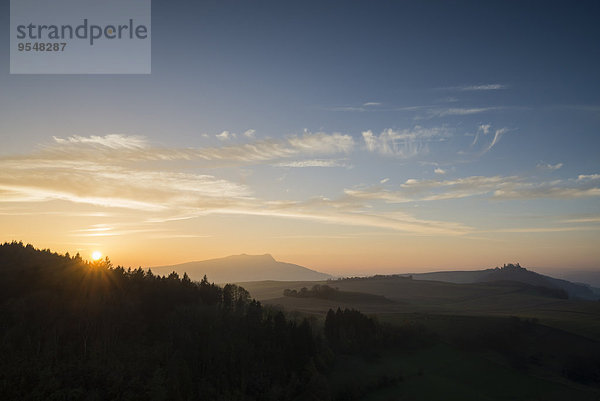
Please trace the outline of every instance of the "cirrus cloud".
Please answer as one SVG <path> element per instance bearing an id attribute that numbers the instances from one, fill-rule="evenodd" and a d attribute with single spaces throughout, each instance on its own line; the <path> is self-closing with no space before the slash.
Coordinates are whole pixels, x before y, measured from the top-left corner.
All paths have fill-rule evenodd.
<path id="1" fill-rule="evenodd" d="M 389 203 L 401 203 L 421 201 L 436 201 L 463 198 L 477 196 L 486 196 L 492 199 L 504 200 L 515 199 L 536 199 L 540 198 L 571 199 L 587 197 L 600 196 L 600 174 L 580 175 L 575 179 L 558 180 L 542 182 L 528 180 L 524 177 L 514 176 L 473 176 L 449 180 L 428 180 L 408 179 L 396 190 L 385 189 L 379 186 L 364 188 L 345 189 L 345 194 L 356 199 L 382 201 Z"/>
<path id="2" fill-rule="evenodd" d="M 181 161 L 196 162 L 194 169 L 202 171 L 202 162 L 252 163 L 265 161 L 272 166 L 272 161 L 314 155 L 346 154 L 353 151 L 354 141 L 350 135 L 305 132 L 278 140 L 264 140 L 251 143 L 210 148 L 185 149 L 160 147 L 152 144 L 144 138 L 123 136 L 54 138 L 54 143 L 30 154 L 0 158 L 0 192 L 4 203 L 38 203 L 51 201 L 81 203 L 97 207 L 135 210 L 144 217 L 140 224 L 157 224 L 209 215 L 224 215 L 233 214 L 307 220 L 330 224 L 360 226 L 404 232 L 419 235 L 461 235 L 472 230 L 459 222 L 419 219 L 406 213 L 370 210 L 359 200 L 344 195 L 339 199 L 314 198 L 304 201 L 273 200 L 259 198 L 249 185 L 216 176 L 214 166 L 211 174 L 194 172 L 182 167 Z M 292 167 L 330 167 L 342 163 L 343 159 L 303 159 L 280 162 Z M 134 227 L 124 230 L 114 230 L 113 235 L 142 232 Z M 94 227 L 94 231 L 79 234 L 99 236 L 107 233 Z M 144 226 L 143 233 L 154 230 Z"/>
<path id="3" fill-rule="evenodd" d="M 439 141 L 450 136 L 449 131 L 441 127 L 427 128 L 416 126 L 412 129 L 394 130 L 390 128 L 384 130 L 377 136 L 370 130 L 362 132 L 362 136 L 367 150 L 384 155 L 405 158 L 413 157 L 420 154 L 425 154 L 429 152 L 428 143 L 434 141 Z"/>

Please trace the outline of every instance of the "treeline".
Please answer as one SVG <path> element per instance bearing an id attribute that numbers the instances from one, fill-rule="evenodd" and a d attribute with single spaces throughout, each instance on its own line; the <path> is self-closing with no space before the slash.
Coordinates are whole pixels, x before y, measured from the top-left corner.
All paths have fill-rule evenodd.
<path id="1" fill-rule="evenodd" d="M 220 287 L 209 282 L 206 277 L 200 282 L 193 282 L 185 275 L 156 276 L 150 270 L 115 268 L 108 259 L 98 262 L 86 262 L 79 256 L 61 255 L 14 242 L 0 245 L 0 399 L 5 400 L 283 400 L 331 400 L 337 397 L 330 391 L 327 376 L 338 353 L 366 353 L 393 337 L 402 342 L 401 333 L 394 333 L 356 311 L 331 311 L 325 322 L 325 333 L 306 319 L 287 319 L 282 312 L 266 308 L 251 298 L 244 288 L 230 284 Z"/>
<path id="2" fill-rule="evenodd" d="M 303 287 L 299 290 L 291 289 L 284 289 L 283 294 L 285 296 L 290 297 L 307 298 L 311 297 L 325 299 L 332 299 L 336 298 L 339 293 L 339 289 L 325 285 L 316 284 L 310 289 Z"/>
<path id="3" fill-rule="evenodd" d="M 299 290 L 291 289 L 283 289 L 283 295 L 287 297 L 304 298 L 314 298 L 338 301 L 341 303 L 348 302 L 352 303 L 373 304 L 388 304 L 394 302 L 383 296 L 366 293 L 345 291 L 341 291 L 337 288 L 326 285 L 316 284 L 310 289 L 303 287 Z"/>
<path id="4" fill-rule="evenodd" d="M 62 256 L 18 243 L 0 245 L 0 400 L 66 400 L 70 399 L 109 400 L 286 400 L 301 396 L 327 366 L 320 337 L 314 335 L 308 320 L 290 321 L 280 312 L 266 310 L 241 287 L 230 285 L 221 288 L 204 280 L 198 284 L 174 273 L 166 277 L 157 276 L 148 271 L 111 266 L 108 260 L 97 263 L 85 262 L 79 257 Z"/>

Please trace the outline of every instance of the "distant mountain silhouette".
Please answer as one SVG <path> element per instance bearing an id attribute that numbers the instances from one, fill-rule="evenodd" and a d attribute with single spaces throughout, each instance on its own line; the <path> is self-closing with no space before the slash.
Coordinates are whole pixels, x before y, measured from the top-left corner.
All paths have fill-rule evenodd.
<path id="1" fill-rule="evenodd" d="M 193 281 L 200 281 L 205 274 L 211 282 L 220 283 L 227 283 L 272 280 L 283 281 L 317 281 L 330 279 L 330 275 L 319 272 L 294 264 L 276 261 L 270 254 L 258 255 L 250 255 L 242 254 L 220 258 L 165 266 L 151 267 L 153 273 L 163 275 L 175 271 L 182 275 L 185 271 Z"/>
<path id="2" fill-rule="evenodd" d="M 412 274 L 413 279 L 420 280 L 430 280 L 457 283 L 500 282 L 512 281 L 524 283 L 535 286 L 559 289 L 566 291 L 570 298 L 593 299 L 598 299 L 598 297 L 590 287 L 583 284 L 573 283 L 569 281 L 555 278 L 537 273 L 526 269 L 517 264 L 508 264 L 500 268 L 472 271 L 455 271 L 422 273 Z"/>

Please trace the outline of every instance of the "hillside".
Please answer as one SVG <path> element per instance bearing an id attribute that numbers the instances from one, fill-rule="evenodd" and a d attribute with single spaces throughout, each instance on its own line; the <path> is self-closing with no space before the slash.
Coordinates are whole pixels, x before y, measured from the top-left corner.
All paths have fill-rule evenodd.
<path id="1" fill-rule="evenodd" d="M 462 284 L 501 281 L 511 281 L 529 284 L 535 286 L 545 287 L 553 289 L 560 289 L 566 291 L 570 298 L 574 298 L 594 300 L 598 299 L 598 295 L 588 286 L 540 274 L 526 269 L 517 264 L 508 264 L 500 268 L 472 271 L 452 271 L 421 273 L 411 274 L 412 278 L 416 280 L 422 280 L 439 281 Z"/>
<path id="2" fill-rule="evenodd" d="M 600 302 L 595 301 L 564 298 L 564 293 L 560 290 L 513 281 L 495 281 L 460 284 L 448 282 L 410 279 L 406 277 L 394 276 L 376 276 L 364 278 L 355 278 L 320 282 L 337 288 L 341 291 L 370 294 L 384 297 L 394 302 L 373 304 L 356 299 L 325 299 L 284 297 L 282 292 L 286 289 L 299 291 L 304 287 L 310 288 L 315 282 L 282 282 L 272 281 L 236 283 L 247 289 L 252 296 L 265 304 L 278 305 L 287 310 L 295 310 L 317 315 L 326 313 L 329 308 L 345 307 L 358 309 L 366 313 L 391 314 L 433 314 L 475 316 L 518 316 L 524 318 L 535 318 L 547 325 L 595 339 L 600 340 Z"/>
<path id="3" fill-rule="evenodd" d="M 211 282 L 220 283 L 233 283 L 231 282 L 272 280 L 283 281 L 316 281 L 329 279 L 331 276 L 294 264 L 276 261 L 270 254 L 258 255 L 249 255 L 244 254 L 228 256 L 228 257 L 163 266 L 151 267 L 153 273 L 166 274 L 175 271 L 180 274 L 186 273 L 194 281 L 200 281 L 206 275 Z"/>
<path id="4" fill-rule="evenodd" d="M 581 283 L 589 285 L 596 289 L 600 289 L 600 270 L 572 270 L 566 271 L 552 271 L 549 275 L 560 279 L 567 280 L 574 283 Z"/>

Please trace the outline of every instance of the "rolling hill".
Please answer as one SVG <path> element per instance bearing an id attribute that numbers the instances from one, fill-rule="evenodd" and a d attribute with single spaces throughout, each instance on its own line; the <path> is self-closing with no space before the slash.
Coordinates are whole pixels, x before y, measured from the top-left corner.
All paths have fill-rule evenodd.
<path id="1" fill-rule="evenodd" d="M 174 271 L 182 275 L 186 272 L 192 281 L 201 281 L 205 274 L 211 282 L 220 283 L 229 283 L 247 281 L 262 281 L 266 280 L 289 281 L 319 281 L 328 279 L 332 276 L 294 264 L 277 261 L 269 254 L 259 255 L 250 255 L 242 254 L 221 258 L 164 266 L 150 267 L 155 274 L 166 275 Z"/>
<path id="2" fill-rule="evenodd" d="M 331 308 L 350 308 L 357 309 L 365 313 L 386 316 L 430 315 L 475 316 L 518 316 L 522 318 L 537 319 L 543 324 L 600 341 L 600 301 L 562 298 L 560 290 L 514 281 L 496 281 L 469 283 L 456 283 L 428 280 L 417 280 L 399 276 L 375 276 L 371 277 L 324 281 L 319 283 L 335 287 L 344 292 L 368 294 L 384 297 L 393 302 L 383 303 L 364 302 L 360 299 L 328 299 L 289 297 L 282 295 L 285 289 L 300 291 L 303 287 L 311 288 L 316 282 L 286 282 L 270 281 L 237 283 L 249 291 L 251 296 L 266 304 L 279 306 L 286 310 L 318 315 L 323 315 Z"/>
<path id="3" fill-rule="evenodd" d="M 570 298 L 576 298 L 593 300 L 598 299 L 598 295 L 587 285 L 575 283 L 566 280 L 555 278 L 528 270 L 518 265 L 509 264 L 500 268 L 472 271 L 452 271 L 421 273 L 411 274 L 412 278 L 416 280 L 423 280 L 440 281 L 461 284 L 491 282 L 502 281 L 500 282 L 511 281 L 518 282 L 536 286 L 562 290 L 566 291 Z"/>

